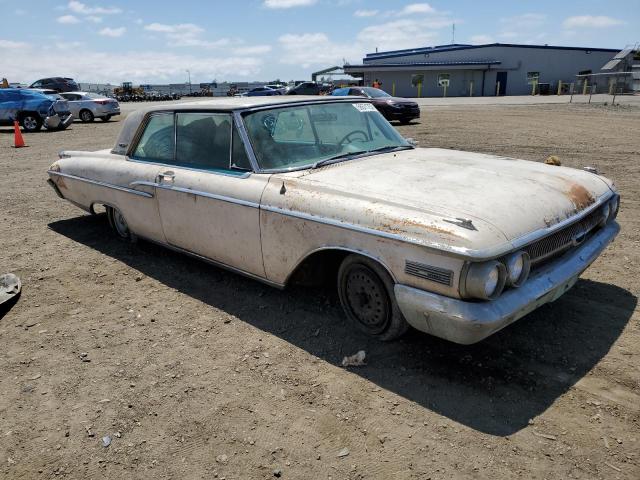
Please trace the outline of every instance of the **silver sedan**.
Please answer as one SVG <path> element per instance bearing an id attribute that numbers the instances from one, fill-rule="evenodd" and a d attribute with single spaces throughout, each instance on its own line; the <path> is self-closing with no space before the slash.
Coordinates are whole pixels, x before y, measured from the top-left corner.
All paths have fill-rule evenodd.
<path id="1" fill-rule="evenodd" d="M 83 122 L 93 122 L 95 118 L 99 118 L 105 122 L 109 121 L 114 115 L 120 115 L 120 108 L 117 100 L 105 96 L 90 92 L 65 92 L 59 94 L 63 97 L 68 100 L 69 107 L 74 117 L 79 119 Z"/>

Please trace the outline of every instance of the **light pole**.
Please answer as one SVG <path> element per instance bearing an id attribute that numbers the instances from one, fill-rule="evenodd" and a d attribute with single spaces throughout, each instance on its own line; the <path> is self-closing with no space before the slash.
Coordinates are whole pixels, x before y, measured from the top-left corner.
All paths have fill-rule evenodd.
<path id="1" fill-rule="evenodd" d="M 189 92 L 191 94 L 192 92 L 191 80 L 190 75 L 190 70 L 186 69 L 188 70 L 184 70 L 188 73 Z"/>

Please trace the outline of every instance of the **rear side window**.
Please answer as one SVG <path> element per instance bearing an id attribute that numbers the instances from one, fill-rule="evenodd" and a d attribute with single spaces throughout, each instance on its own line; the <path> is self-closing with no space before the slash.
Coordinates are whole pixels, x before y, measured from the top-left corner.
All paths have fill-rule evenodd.
<path id="1" fill-rule="evenodd" d="M 207 169 L 230 169 L 231 141 L 231 116 L 227 114 L 193 113 L 177 113 L 176 139 L 177 143 L 176 156 L 176 163 L 183 166 Z"/>
<path id="2" fill-rule="evenodd" d="M 154 161 L 172 162 L 174 158 L 175 147 L 174 130 L 174 118 L 173 114 L 158 114 L 150 117 L 144 132 L 134 152 L 133 156 L 137 159 Z"/>

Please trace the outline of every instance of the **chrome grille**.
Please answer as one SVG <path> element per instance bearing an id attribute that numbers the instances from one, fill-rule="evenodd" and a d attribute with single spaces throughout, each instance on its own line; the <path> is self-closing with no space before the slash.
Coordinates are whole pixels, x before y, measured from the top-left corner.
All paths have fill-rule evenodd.
<path id="1" fill-rule="evenodd" d="M 580 245 L 587 238 L 589 234 L 601 221 L 603 213 L 601 207 L 577 222 L 570 225 L 561 230 L 539 240 L 523 248 L 523 250 L 529 254 L 532 266 L 543 261 L 558 255 L 571 248 Z"/>
<path id="2" fill-rule="evenodd" d="M 453 271 L 420 263 L 411 261 L 406 261 L 405 268 L 405 273 L 448 286 L 451 286 L 453 281 Z"/>

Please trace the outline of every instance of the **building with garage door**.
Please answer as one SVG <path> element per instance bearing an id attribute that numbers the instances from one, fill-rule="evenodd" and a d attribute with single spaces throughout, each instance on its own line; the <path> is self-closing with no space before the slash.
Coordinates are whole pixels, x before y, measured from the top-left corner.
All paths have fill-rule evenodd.
<path id="1" fill-rule="evenodd" d="M 563 83 L 560 88 L 565 89 L 576 80 L 576 76 L 598 72 L 620 49 L 614 49 L 508 44 L 495 43 L 483 45 L 467 45 L 459 44 L 372 53 L 366 55 L 361 65 L 344 65 L 344 72 L 361 79 L 364 85 L 373 85 L 376 81 L 382 85 L 382 89 L 393 95 L 405 97 L 472 96 L 517 95 L 530 95 L 534 89 L 538 93 L 557 93 L 559 81 Z"/>

